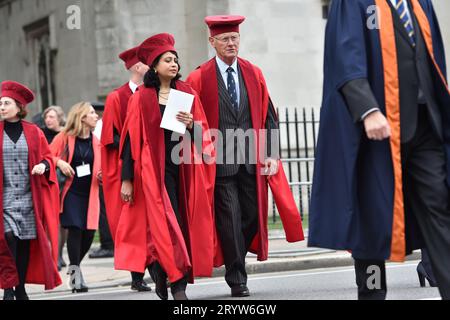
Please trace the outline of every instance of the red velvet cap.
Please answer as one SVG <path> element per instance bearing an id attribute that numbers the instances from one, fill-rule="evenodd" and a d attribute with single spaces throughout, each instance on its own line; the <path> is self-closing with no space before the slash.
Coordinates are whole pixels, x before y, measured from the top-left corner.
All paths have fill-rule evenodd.
<path id="1" fill-rule="evenodd" d="M 211 37 L 219 34 L 231 32 L 239 32 L 239 26 L 246 18 L 242 16 L 232 15 L 220 15 L 216 16 L 208 16 L 204 19 L 209 28 Z"/>
<path id="2" fill-rule="evenodd" d="M 162 33 L 153 36 L 147 39 L 139 46 L 137 51 L 137 55 L 140 61 L 150 66 L 151 66 L 156 58 L 162 54 L 171 51 L 176 51 L 174 47 L 175 42 L 174 37 L 170 34 L 166 33 Z"/>
<path id="3" fill-rule="evenodd" d="M 33 92 L 25 86 L 17 82 L 13 81 L 4 81 L 1 85 L 1 97 L 8 97 L 15 100 L 24 106 L 25 106 L 33 101 L 35 97 Z"/>
<path id="4" fill-rule="evenodd" d="M 137 56 L 137 51 L 138 47 L 136 47 L 131 49 L 130 49 L 121 53 L 119 56 L 119 58 L 125 62 L 125 65 L 127 69 L 129 69 L 137 63 L 139 62 L 139 60 Z"/>

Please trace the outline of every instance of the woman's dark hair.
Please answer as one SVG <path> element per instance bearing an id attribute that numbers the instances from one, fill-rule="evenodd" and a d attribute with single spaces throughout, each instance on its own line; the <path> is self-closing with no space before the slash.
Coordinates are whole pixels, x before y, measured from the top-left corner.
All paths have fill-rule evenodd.
<path id="1" fill-rule="evenodd" d="M 159 78 L 156 73 L 155 70 L 156 65 L 158 64 L 161 58 L 166 52 L 157 57 L 154 61 L 150 67 L 149 71 L 145 74 L 144 79 L 144 86 L 147 88 L 155 88 L 159 90 L 161 84 Z M 178 80 L 182 77 L 180 73 L 179 72 L 171 82 L 171 88 L 175 88 L 175 84 L 177 80 Z M 172 53 L 178 58 L 178 54 L 174 51 L 169 51 Z M 177 62 L 179 70 L 181 69 L 179 62 Z"/>

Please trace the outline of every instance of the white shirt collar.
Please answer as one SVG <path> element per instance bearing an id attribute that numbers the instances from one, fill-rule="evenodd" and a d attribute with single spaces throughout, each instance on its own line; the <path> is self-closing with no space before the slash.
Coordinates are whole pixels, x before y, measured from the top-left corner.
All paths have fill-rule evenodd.
<path id="1" fill-rule="evenodd" d="M 217 56 L 216 57 L 216 61 L 218 66 L 221 73 L 222 74 L 226 74 L 227 72 L 227 70 L 230 66 L 228 65 L 222 60 Z M 236 75 L 238 70 L 237 65 L 237 60 L 239 59 L 235 59 L 235 60 L 231 66 L 233 69 L 236 73 Z"/>
<path id="2" fill-rule="evenodd" d="M 129 87 L 133 93 L 134 94 L 138 87 L 139 86 L 130 80 L 129 83 Z"/>

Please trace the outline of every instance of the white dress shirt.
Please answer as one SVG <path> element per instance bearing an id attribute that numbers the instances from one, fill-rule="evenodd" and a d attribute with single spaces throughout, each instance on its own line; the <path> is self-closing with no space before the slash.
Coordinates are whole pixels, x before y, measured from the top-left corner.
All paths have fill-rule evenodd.
<path id="1" fill-rule="evenodd" d="M 102 124 L 102 119 L 99 119 L 97 122 L 96 126 L 93 132 L 93 133 L 97 138 L 98 139 L 100 140 L 101 138 L 102 126 L 103 122 Z"/>
<path id="2" fill-rule="evenodd" d="M 130 80 L 129 83 L 129 87 L 131 90 L 133 94 L 134 94 L 138 87 L 139 86 Z"/>
<path id="3" fill-rule="evenodd" d="M 235 60 L 231 66 L 228 65 L 224 62 L 218 57 L 216 55 L 216 61 L 223 79 L 225 85 L 228 89 L 228 74 L 227 70 L 230 66 L 235 71 L 231 74 L 233 75 L 236 86 L 237 100 L 238 106 L 240 103 L 240 94 L 239 79 L 238 72 L 237 59 L 235 59 Z"/>

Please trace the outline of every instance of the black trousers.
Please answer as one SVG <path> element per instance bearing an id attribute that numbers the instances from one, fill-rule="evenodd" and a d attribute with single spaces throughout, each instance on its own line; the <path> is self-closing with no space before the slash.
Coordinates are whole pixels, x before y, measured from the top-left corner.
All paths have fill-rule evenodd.
<path id="1" fill-rule="evenodd" d="M 244 165 L 241 165 L 237 174 L 232 176 L 224 177 L 217 177 L 215 184 L 215 210 L 216 226 L 221 243 L 226 269 L 225 280 L 230 287 L 247 283 L 247 274 L 245 268 L 245 258 L 248 250 L 258 230 L 258 212 L 257 201 L 256 178 L 254 174 L 249 174 Z"/>
<path id="2" fill-rule="evenodd" d="M 103 189 L 101 186 L 99 189 L 100 206 L 99 227 L 99 236 L 101 248 L 107 250 L 112 250 L 114 249 L 114 245 L 109 226 L 106 214 L 106 211 L 104 199 Z"/>
<path id="3" fill-rule="evenodd" d="M 421 261 L 424 268 L 426 272 L 431 279 L 435 280 L 435 278 L 431 263 L 428 251 L 426 248 L 422 248 L 421 251 Z"/>
<path id="4" fill-rule="evenodd" d="M 92 244 L 95 235 L 95 231 L 89 230 L 82 230 L 76 227 L 68 228 L 68 235 L 67 246 L 70 265 L 80 266 L 81 262 L 90 248 Z"/>
<path id="5" fill-rule="evenodd" d="M 5 233 L 5 238 L 12 255 L 16 262 L 16 266 L 19 278 L 19 285 L 15 288 L 15 292 L 16 296 L 21 296 L 26 294 L 25 290 L 25 286 L 26 276 L 28 270 L 30 251 L 30 240 L 21 240 L 15 236 L 12 232 L 7 232 L 9 233 Z"/>
<path id="6" fill-rule="evenodd" d="M 183 232 L 184 228 L 183 221 L 179 209 L 179 174 L 177 166 L 168 164 L 166 162 L 165 179 L 165 186 L 173 209 L 180 227 Z M 159 263 L 160 262 L 156 261 L 150 267 L 154 275 L 159 278 L 159 281 L 167 281 L 167 274 Z M 185 291 L 187 286 L 187 275 L 179 280 L 175 282 L 170 284 L 172 294 L 174 294 L 181 291 Z"/>
<path id="7" fill-rule="evenodd" d="M 385 265 L 384 261 L 374 260 L 365 260 L 355 259 L 354 266 L 355 266 L 356 282 L 358 289 L 358 300 L 385 300 L 387 292 L 386 275 Z"/>
<path id="8" fill-rule="evenodd" d="M 427 250 L 440 293 L 443 299 L 450 299 L 450 217 L 448 187 L 446 183 L 447 172 L 446 165 L 446 156 L 442 142 L 435 135 L 429 120 L 425 105 L 420 105 L 417 129 L 413 138 L 402 146 L 403 185 L 405 209 L 408 214 L 412 214 L 416 220 Z M 360 285 L 364 285 L 364 281 L 359 281 Z M 380 265 L 384 261 L 378 261 Z M 358 270 L 356 270 L 357 275 L 358 279 Z"/>

